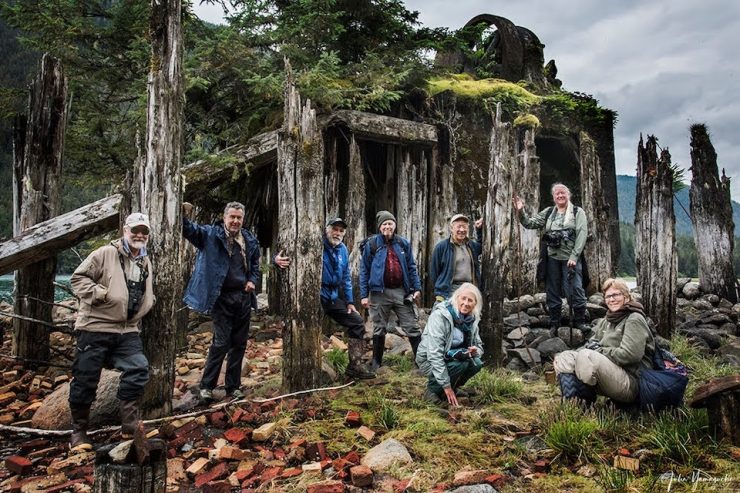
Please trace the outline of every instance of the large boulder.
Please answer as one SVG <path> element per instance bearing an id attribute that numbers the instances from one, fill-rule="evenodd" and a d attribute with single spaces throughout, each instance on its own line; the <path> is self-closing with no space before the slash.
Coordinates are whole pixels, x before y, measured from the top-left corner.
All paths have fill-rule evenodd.
<path id="1" fill-rule="evenodd" d="M 369 450 L 361 460 L 361 464 L 375 471 L 384 471 L 396 464 L 404 464 L 414 462 L 405 446 L 395 439 L 388 439 Z"/>
<path id="2" fill-rule="evenodd" d="M 118 389 L 120 373 L 116 371 L 103 369 L 97 391 L 96 398 L 91 408 L 90 421 L 90 428 L 97 428 L 102 426 L 120 423 L 119 402 L 116 395 Z M 36 428 L 54 430 L 71 429 L 71 416 L 68 404 L 70 384 L 65 383 L 45 398 L 42 404 L 32 417 L 32 426 Z"/>
<path id="3" fill-rule="evenodd" d="M 683 296 L 688 299 L 693 300 L 699 297 L 701 293 L 698 282 L 689 282 L 684 285 L 682 292 Z"/>
<path id="4" fill-rule="evenodd" d="M 546 340 L 542 342 L 536 346 L 537 350 L 541 353 L 541 355 L 547 358 L 552 358 L 556 354 L 568 350 L 568 346 L 563 340 L 558 337 L 554 337 Z"/>

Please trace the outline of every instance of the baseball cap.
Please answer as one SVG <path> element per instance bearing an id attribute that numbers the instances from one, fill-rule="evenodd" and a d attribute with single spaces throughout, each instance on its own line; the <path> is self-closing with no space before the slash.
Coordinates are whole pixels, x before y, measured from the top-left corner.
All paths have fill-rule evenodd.
<path id="1" fill-rule="evenodd" d="M 138 226 L 144 226 L 151 230 L 148 215 L 138 212 L 136 212 L 131 214 L 126 218 L 125 222 L 125 226 L 132 228 Z"/>
<path id="2" fill-rule="evenodd" d="M 470 221 L 468 217 L 466 215 L 462 214 L 457 214 L 453 215 L 450 221 L 450 224 L 453 224 L 454 222 L 462 220 L 469 223 Z"/>
<path id="3" fill-rule="evenodd" d="M 339 217 L 334 217 L 336 218 L 332 218 L 327 221 L 327 227 L 337 225 L 342 227 L 346 229 L 348 227 L 346 222 L 341 218 Z"/>

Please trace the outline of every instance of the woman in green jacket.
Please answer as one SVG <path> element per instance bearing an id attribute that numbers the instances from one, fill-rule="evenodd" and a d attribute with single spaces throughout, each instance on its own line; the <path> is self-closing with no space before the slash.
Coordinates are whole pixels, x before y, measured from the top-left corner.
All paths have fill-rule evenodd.
<path id="1" fill-rule="evenodd" d="M 602 290 L 608 310 L 606 317 L 600 320 L 594 329 L 594 336 L 582 347 L 575 351 L 565 351 L 557 354 L 554 360 L 554 366 L 560 385 L 563 398 L 579 398 L 589 404 L 594 402 L 597 394 L 604 395 L 619 403 L 631 403 L 637 399 L 639 388 L 639 371 L 644 368 L 652 368 L 652 355 L 655 349 L 654 340 L 645 317 L 642 304 L 632 300 L 626 281 L 610 278 L 604 282 Z"/>
<path id="2" fill-rule="evenodd" d="M 481 315 L 482 295 L 476 286 L 470 283 L 463 283 L 452 295 L 449 300 L 439 303 L 433 310 L 428 320 L 417 352 L 416 361 L 419 369 L 430 378 L 423 398 L 438 405 L 445 401 L 452 406 L 458 406 L 457 396 L 465 394 L 460 388 L 482 368 L 481 358 L 483 350 L 478 327 Z"/>

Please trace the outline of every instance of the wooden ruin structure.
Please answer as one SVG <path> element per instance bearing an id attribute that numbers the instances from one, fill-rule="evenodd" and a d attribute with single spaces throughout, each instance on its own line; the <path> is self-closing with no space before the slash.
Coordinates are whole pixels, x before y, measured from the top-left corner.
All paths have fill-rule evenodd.
<path id="1" fill-rule="evenodd" d="M 160 151 L 168 154 L 173 166 L 163 168 L 147 139 L 147 164 L 137 179 L 142 184 L 130 200 L 152 215 L 152 223 L 158 252 L 170 252 L 156 262 L 157 278 L 172 293 L 158 303 L 159 320 L 174 320 L 173 303 L 177 303 L 185 278 L 177 288 L 174 273 L 167 270 L 167 262 L 178 263 L 180 185 L 185 199 L 198 204 L 203 212 L 224 205 L 210 198 L 214 190 L 227 187 L 231 198 L 246 203 L 245 225 L 254 231 L 262 244 L 265 259 L 272 258 L 278 245 L 292 248 L 293 258 L 311 258 L 300 267 L 314 273 L 321 263 L 308 239 L 318 245 L 324 222 L 328 216 L 341 216 L 349 225 L 346 238 L 356 282 L 359 240 L 374 232 L 374 214 L 381 209 L 391 210 L 398 219 L 398 233 L 410 240 L 421 278 L 426 281 L 424 303 L 431 304 L 431 288 L 427 274 L 430 255 L 435 244 L 449 235 L 449 218 L 456 212 L 475 218 L 484 216 L 484 267 L 494 281 L 489 317 L 499 320 L 502 299 L 536 291 L 537 233 L 521 229 L 512 212 L 511 193 L 522 195 L 532 210 L 551 205 L 550 186 L 557 181 L 567 183 L 573 192 L 573 200 L 585 210 L 595 238 L 587 244 L 586 254 L 591 270 L 591 291 L 613 273 L 619 248 L 618 217 L 612 129 L 614 120 L 572 122 L 566 130 L 545 114 L 538 115 L 542 126 L 515 125 L 487 103 L 459 97 L 447 90 L 413 107 L 400 108 L 395 115 L 383 115 L 346 110 L 315 116 L 315 123 L 308 123 L 314 111 L 298 104 L 287 104 L 282 130 L 266 132 L 221 152 L 230 159 L 203 160 L 177 169 L 181 154 L 176 142 L 179 135 L 151 113 L 148 124 L 164 135 Z M 128 199 L 113 196 L 69 214 L 86 218 L 71 225 L 60 218 L 0 245 L 0 272 L 7 272 L 29 261 L 53 256 L 54 250 L 116 225 L 114 219 Z M 533 33 L 502 18 L 489 16 L 482 20 L 498 28 L 501 38 L 490 56 L 502 56 L 502 76 L 558 87 L 553 71 L 543 73 L 541 44 Z M 272 310 L 279 310 L 281 300 L 291 300 L 273 274 L 265 287 Z M 500 341 L 502 326 L 488 326 L 488 344 Z M 154 34 L 178 39 L 161 18 Z M 174 94 L 175 80 L 158 89 L 162 97 Z M 177 119 L 177 109 L 164 107 L 161 118 Z M 496 350 L 487 354 L 497 364 L 503 361 Z M 306 287 L 316 282 L 305 277 Z M 157 94 L 150 89 L 150 103 Z M 161 75 L 167 67 L 155 67 Z"/>

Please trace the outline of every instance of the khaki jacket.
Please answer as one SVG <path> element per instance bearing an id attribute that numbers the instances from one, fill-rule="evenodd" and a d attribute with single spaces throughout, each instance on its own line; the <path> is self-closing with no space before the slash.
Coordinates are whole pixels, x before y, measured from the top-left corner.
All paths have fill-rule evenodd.
<path id="1" fill-rule="evenodd" d="M 123 264 L 128 274 L 132 268 L 133 260 L 124 252 L 121 238 L 94 251 L 80 264 L 71 277 L 71 284 L 75 295 L 79 297 L 80 305 L 75 329 L 95 332 L 122 333 L 139 331 L 138 324 L 142 317 L 147 314 L 154 304 L 152 267 L 148 256 L 143 259 L 149 274 L 145 281 L 146 289 L 139 309 L 131 320 L 127 320 L 128 290 L 120 259 L 123 258 Z"/>

